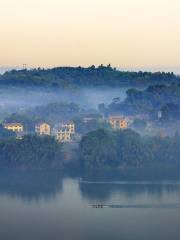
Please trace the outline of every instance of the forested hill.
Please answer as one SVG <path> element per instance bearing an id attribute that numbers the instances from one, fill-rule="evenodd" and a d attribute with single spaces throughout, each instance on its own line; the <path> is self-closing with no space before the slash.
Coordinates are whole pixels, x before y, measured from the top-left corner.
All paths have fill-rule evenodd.
<path id="1" fill-rule="evenodd" d="M 116 69 L 111 67 L 110 65 L 106 66 L 102 65 L 98 67 L 92 66 L 87 68 L 77 67 L 61 67 L 49 69 L 45 69 L 19 70 L 14 70 L 7 72 L 0 76 L 0 85 L 19 86 L 28 86 L 55 87 L 53 88 L 60 87 L 83 86 L 108 86 L 112 87 L 123 86 L 144 86 L 156 84 L 163 84 L 176 83 L 180 81 L 180 78 L 172 73 L 156 72 L 157 73 L 143 72 L 136 72 L 120 71 Z"/>

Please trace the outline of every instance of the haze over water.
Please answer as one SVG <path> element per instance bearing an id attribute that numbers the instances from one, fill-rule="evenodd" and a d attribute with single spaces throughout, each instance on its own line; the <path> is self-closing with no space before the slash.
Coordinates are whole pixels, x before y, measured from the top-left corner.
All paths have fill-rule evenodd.
<path id="1" fill-rule="evenodd" d="M 63 159 L 64 149 L 52 140 L 52 144 L 35 136 L 35 125 L 41 120 L 56 125 L 65 120 L 75 120 L 80 125 L 77 137 L 86 134 L 86 130 L 91 131 L 91 123 L 88 130 L 84 120 L 101 113 L 104 120 L 109 122 L 108 115 L 115 114 L 121 115 L 121 107 L 119 103 L 125 100 L 125 111 L 129 104 L 129 113 L 132 117 L 138 114 L 141 125 L 147 125 L 148 133 L 152 133 L 151 126 L 157 136 L 156 126 L 160 132 L 164 118 L 159 119 L 159 114 L 166 110 L 164 115 L 167 125 L 163 130 L 170 130 L 170 135 L 180 129 L 180 104 L 179 85 L 152 87 L 140 93 L 134 90 L 127 92 L 127 87 L 117 87 L 121 83 L 121 77 L 116 71 L 112 80 L 109 73 L 114 67 L 123 71 L 173 72 L 180 76 L 180 0 L 40 0 L 0 0 L 0 54 L 0 74 L 13 69 L 24 69 L 21 76 L 15 73 L 1 81 L 0 94 L 0 117 L 1 123 L 14 123 L 14 118 L 23 125 L 28 125 L 28 132 L 33 136 L 19 140 L 13 139 L 11 145 L 11 134 L 4 128 L 7 124 L 1 126 L 2 134 L 7 135 L 1 143 L 0 163 L 6 167 L 25 169 L 33 169 L 33 163 L 42 172 L 34 171 L 0 171 L 0 240 L 180 240 L 180 181 L 145 181 L 129 180 L 125 170 L 127 166 L 133 174 L 132 166 L 139 170 L 147 163 L 147 170 L 151 177 L 160 176 L 165 169 L 165 176 L 174 165 L 173 178 L 179 177 L 179 151 L 175 152 L 180 141 L 176 133 L 172 140 L 168 137 L 163 141 L 160 136 L 156 138 L 145 138 L 132 133 L 126 135 L 103 133 L 92 135 L 85 146 L 84 158 L 91 170 L 94 168 L 92 175 L 96 175 L 96 170 L 116 166 L 126 176 L 126 180 L 101 179 L 75 176 L 75 170 L 70 176 L 65 173 L 69 165 L 79 166 L 80 148 L 74 149 L 74 144 L 68 146 Z M 93 65 L 100 66 L 100 72 L 94 73 L 94 67 L 90 70 L 94 75 L 91 81 L 80 72 L 74 77 L 65 70 L 65 80 L 61 75 L 45 73 L 41 78 L 41 70 L 32 75 L 25 69 L 44 68 L 51 68 L 63 66 L 88 67 Z M 136 83 L 146 81 L 148 86 L 152 84 L 154 77 L 157 84 L 160 77 L 168 79 L 167 85 L 171 84 L 171 79 L 178 83 L 178 78 L 170 74 L 137 74 L 137 80 L 129 74 L 122 79 L 128 81 L 128 88 L 144 89 L 144 85 L 139 87 L 135 85 L 131 86 L 130 79 Z M 43 171 L 41 165 L 46 168 L 46 162 L 56 166 L 56 159 L 60 160 L 57 165 L 64 168 L 64 174 L 57 171 Z M 33 115 L 38 115 L 38 110 L 44 107 L 46 117 L 41 112 L 37 119 Z M 150 172 L 151 159 L 153 166 L 157 164 L 157 171 Z M 97 80 L 102 83 L 107 87 L 98 87 L 94 84 Z M 109 173 L 111 177 L 116 178 L 114 168 L 113 173 Z M 72 152 L 72 158 L 75 162 L 68 162 Z M 77 82 L 75 87 L 67 82 Z M 68 105 L 72 102 L 78 105 L 74 107 Z M 51 113 L 51 109 L 50 103 L 54 104 L 54 109 Z M 41 159 L 30 153 L 40 154 Z M 143 172 L 139 177 L 143 177 L 147 172 Z M 98 203 L 104 208 L 96 208 Z M 108 67 L 104 72 L 102 65 Z M 108 123 L 105 130 L 110 131 Z M 53 160 L 49 155 L 57 157 Z M 170 118 L 165 116 L 170 112 Z M 123 146 L 120 153 L 119 146 Z M 132 95 L 126 100 L 128 94 Z M 150 117 L 146 120 L 146 114 Z M 21 140 L 20 149 L 18 144 Z M 92 122 L 96 126 L 96 121 Z M 118 158 L 122 151 L 122 156 Z"/>
<path id="2" fill-rule="evenodd" d="M 172 182 L 134 182 L 130 181 L 108 182 L 88 182 L 78 178 L 62 177 L 58 172 L 24 173 L 11 173 L 1 174 L 0 193 L 0 225 L 1 229 L 0 234 L 0 239 L 16 240 L 23 239 L 45 240 L 54 239 L 70 240 L 73 239 L 86 240 L 123 239 L 148 240 L 152 239 L 157 240 L 161 239 L 166 240 L 172 239 L 179 240 L 180 236 L 179 222 L 180 220 L 180 208 L 176 205 L 180 203 L 180 182 L 176 181 Z M 92 208 L 92 204 L 99 204 L 112 204 L 121 205 L 121 208 L 106 208 L 100 209 Z M 148 205 L 148 208 L 144 208 L 143 205 Z"/>

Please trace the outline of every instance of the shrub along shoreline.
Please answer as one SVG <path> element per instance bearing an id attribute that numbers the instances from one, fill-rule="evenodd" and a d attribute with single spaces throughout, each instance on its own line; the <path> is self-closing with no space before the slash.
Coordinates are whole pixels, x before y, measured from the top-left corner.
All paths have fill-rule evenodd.
<path id="1" fill-rule="evenodd" d="M 21 140 L 13 138 L 5 139 L 0 139 L 0 168 L 17 169 L 26 169 L 45 170 L 49 169 L 78 172 L 87 172 L 91 173 L 99 171 L 118 173 L 124 174 L 129 171 L 138 170 L 143 174 L 143 169 L 147 172 L 155 169 L 166 172 L 175 170 L 177 172 L 180 167 L 180 147 L 180 137 L 177 133 L 174 137 L 164 137 L 166 138 L 156 137 L 142 136 L 131 130 L 123 130 L 115 132 L 103 129 L 100 129 L 95 131 L 90 132 L 83 137 L 77 148 L 65 147 L 63 143 L 58 143 L 53 137 L 45 136 L 41 137 L 34 135 L 27 135 Z"/>

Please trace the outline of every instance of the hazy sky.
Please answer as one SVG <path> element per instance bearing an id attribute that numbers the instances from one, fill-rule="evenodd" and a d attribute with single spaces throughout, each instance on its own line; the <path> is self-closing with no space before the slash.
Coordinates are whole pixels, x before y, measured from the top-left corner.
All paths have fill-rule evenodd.
<path id="1" fill-rule="evenodd" d="M 180 0 L 0 0 L 0 66 L 21 66 L 24 62 L 31 66 L 78 65 L 106 64 L 110 63 L 115 66 L 124 68 L 169 67 L 180 67 Z"/>

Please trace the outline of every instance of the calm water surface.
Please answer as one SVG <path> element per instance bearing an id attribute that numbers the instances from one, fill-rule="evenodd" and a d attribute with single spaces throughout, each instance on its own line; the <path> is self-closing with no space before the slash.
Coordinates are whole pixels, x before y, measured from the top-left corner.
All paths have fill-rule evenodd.
<path id="1" fill-rule="evenodd" d="M 172 182 L 167 181 L 163 182 L 130 182 L 126 181 L 106 182 L 84 181 L 78 178 L 63 177 L 57 172 L 49 173 L 1 173 L 0 178 L 0 239 L 5 240 L 30 240 L 42 240 L 60 240 L 69 240 L 73 239 L 86 240 L 94 239 L 101 240 L 117 239 L 128 240 L 157 240 L 180 240 L 180 182 L 176 181 Z M 113 208 L 107 207 L 101 209 L 92 208 L 91 204 L 98 204 L 101 203 L 107 205 L 117 205 Z"/>

